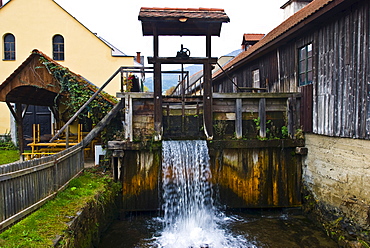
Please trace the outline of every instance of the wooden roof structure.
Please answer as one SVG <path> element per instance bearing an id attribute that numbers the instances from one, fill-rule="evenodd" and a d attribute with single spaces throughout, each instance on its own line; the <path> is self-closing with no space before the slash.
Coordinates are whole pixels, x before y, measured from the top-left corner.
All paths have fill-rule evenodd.
<path id="1" fill-rule="evenodd" d="M 25 104 L 30 105 L 47 106 L 51 106 L 54 104 L 54 100 L 60 91 L 60 85 L 46 69 L 47 68 L 41 66 L 39 59 L 42 57 L 48 58 L 46 55 L 35 49 L 26 60 L 0 85 L 0 101 Z"/>
<path id="2" fill-rule="evenodd" d="M 27 105 L 50 106 L 55 105 L 55 99 L 61 92 L 61 86 L 50 71 L 43 64 L 39 59 L 42 58 L 49 63 L 56 65 L 69 71 L 76 79 L 85 84 L 87 88 L 93 92 L 97 91 L 98 87 L 93 84 L 80 75 L 68 70 L 68 69 L 52 59 L 40 51 L 35 49 L 31 53 L 29 57 L 0 85 L 0 101 L 4 102 L 25 104 Z M 103 92 L 102 97 L 113 105 L 117 104 L 116 103 L 115 99 L 111 96 Z"/>
<path id="3" fill-rule="evenodd" d="M 57 67 L 61 70 L 66 71 L 73 76 L 74 80 L 84 85 L 84 87 L 92 92 L 97 92 L 99 88 L 81 76 L 72 72 L 67 68 L 59 64 L 43 53 L 35 49 L 25 61 L 0 85 L 0 102 L 6 102 L 10 111 L 16 120 L 19 140 L 19 147 L 21 154 L 24 150 L 23 137 L 23 109 L 22 104 L 27 105 L 48 106 L 54 112 L 54 116 L 58 119 L 58 111 L 56 102 L 59 98 L 57 97 L 67 93 L 62 93 L 61 85 L 45 63 L 50 63 Z M 117 102 L 114 97 L 104 92 L 100 92 L 100 96 L 105 100 L 114 106 Z M 16 108 L 11 107 L 11 103 L 15 103 Z"/>
<path id="4" fill-rule="evenodd" d="M 142 30 L 144 36 L 160 35 L 171 36 L 204 36 L 208 34 L 215 36 L 220 36 L 220 34 L 222 23 L 226 23 L 230 21 L 229 17 L 226 14 L 223 9 L 209 8 L 150 8 L 142 7 L 139 14 L 139 19 L 142 23 Z M 155 25 L 155 31 L 153 28 Z"/>
<path id="5" fill-rule="evenodd" d="M 223 9 L 207 8 L 199 8 L 195 9 L 187 8 L 149 8 L 143 7 L 140 11 L 138 19 L 142 22 L 142 30 L 144 36 L 153 36 L 153 57 L 148 59 L 149 64 L 154 64 L 154 126 L 156 134 L 155 140 L 161 140 L 163 131 L 162 118 L 163 114 L 162 107 L 162 89 L 161 64 L 203 64 L 203 69 L 205 76 L 204 84 L 203 105 L 204 113 L 203 117 L 205 126 L 204 130 L 208 139 L 213 139 L 212 114 L 212 97 L 211 78 L 212 64 L 217 63 L 217 58 L 211 58 L 211 36 L 220 36 L 222 23 L 226 23 L 230 21 Z M 159 57 L 159 36 L 206 36 L 206 57 L 202 58 L 192 58 L 182 46 L 176 57 L 169 57 L 163 58 Z"/>

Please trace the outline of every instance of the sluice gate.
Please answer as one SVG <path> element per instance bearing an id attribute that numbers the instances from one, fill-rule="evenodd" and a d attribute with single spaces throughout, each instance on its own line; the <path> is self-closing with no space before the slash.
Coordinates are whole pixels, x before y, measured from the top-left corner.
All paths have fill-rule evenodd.
<path id="1" fill-rule="evenodd" d="M 299 109 L 299 95 L 290 94 L 246 93 L 237 94 L 214 94 L 213 105 L 213 140 L 207 140 L 209 151 L 213 186 L 220 196 L 219 203 L 229 208 L 293 207 L 301 205 L 301 170 L 304 142 L 299 132 L 299 116 L 294 115 L 294 110 Z M 122 140 L 109 141 L 108 147 L 113 153 L 113 165 L 116 179 L 122 181 L 123 187 L 123 210 L 130 211 L 137 211 L 158 210 L 161 205 L 160 198 L 162 170 L 162 141 L 155 141 L 155 133 L 153 112 L 154 104 L 153 95 L 149 93 L 122 93 L 125 103 L 125 131 Z M 207 139 L 204 134 L 202 116 L 203 112 L 201 99 L 196 97 L 183 99 L 169 98 L 164 97 L 162 106 L 163 122 L 163 128 L 162 139 Z"/>

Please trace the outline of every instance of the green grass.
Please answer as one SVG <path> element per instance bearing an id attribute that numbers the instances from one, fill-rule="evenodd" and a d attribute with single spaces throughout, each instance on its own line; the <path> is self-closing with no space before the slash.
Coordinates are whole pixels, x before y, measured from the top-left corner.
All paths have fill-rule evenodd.
<path id="1" fill-rule="evenodd" d="M 103 192 L 111 180 L 108 176 L 104 176 L 100 173 L 85 172 L 79 177 L 72 180 L 67 188 L 58 194 L 56 198 L 50 201 L 38 210 L 0 234 L 0 248 L 6 248 L 10 247 L 14 248 L 23 247 L 53 247 L 53 241 L 57 235 L 62 235 L 67 229 L 67 222 L 71 221 L 71 216 L 75 216 L 77 211 L 85 206 L 88 201 L 95 200 L 94 196 L 99 192 Z"/>
<path id="2" fill-rule="evenodd" d="M 6 164 L 14 162 L 19 160 L 20 158 L 19 151 L 17 150 L 0 150 L 0 165 L 2 164 Z"/>

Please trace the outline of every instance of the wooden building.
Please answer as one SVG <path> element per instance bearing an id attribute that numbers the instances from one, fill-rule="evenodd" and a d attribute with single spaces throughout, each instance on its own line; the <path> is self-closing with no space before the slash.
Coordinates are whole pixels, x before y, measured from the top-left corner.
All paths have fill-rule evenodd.
<path id="1" fill-rule="evenodd" d="M 302 92 L 303 96 L 302 120 L 304 131 L 331 136 L 370 139 L 370 126 L 368 120 L 370 112 L 368 105 L 369 95 L 368 85 L 370 72 L 369 65 L 369 1 L 329 0 L 315 0 L 282 23 L 268 34 L 259 42 L 246 51 L 242 53 L 224 67 L 226 74 L 220 71 L 213 76 L 213 92 L 233 92 L 234 87 L 227 75 L 241 87 L 253 87 L 257 85 L 269 92 Z"/>
<path id="2" fill-rule="evenodd" d="M 67 68 L 61 65 L 40 51 L 34 49 L 29 56 L 0 86 L 0 102 L 5 102 L 17 123 L 18 142 L 21 153 L 25 149 L 24 144 L 28 143 L 35 139 L 35 131 L 31 125 L 26 125 L 31 122 L 33 108 L 29 110 L 29 106 L 35 106 L 41 109 L 45 109 L 53 113 L 46 118 L 44 115 L 35 121 L 39 126 L 37 142 L 48 141 L 56 131 L 62 127 L 76 111 L 80 107 L 79 102 L 69 101 L 73 98 L 76 99 L 81 98 L 82 104 L 89 99 L 85 99 L 87 95 L 91 95 L 99 89 L 83 77 L 71 71 Z M 96 124 L 103 117 L 101 113 L 92 113 L 96 110 L 101 112 L 105 109 L 109 110 L 118 102 L 115 98 L 107 93 L 101 93 L 87 111 L 71 124 L 71 132 L 76 134 L 80 131 L 89 131 L 92 129 L 92 124 Z M 78 129 L 78 124 L 82 124 L 81 130 Z M 81 94 L 81 87 L 86 94 Z M 98 117 L 94 122 L 94 115 Z"/>
<path id="3" fill-rule="evenodd" d="M 303 183 L 309 194 L 306 198 L 314 199 L 313 207 L 323 217 L 319 220 L 331 220 L 338 219 L 338 227 L 345 229 L 350 225 L 352 235 L 343 235 L 350 240 L 355 237 L 368 241 L 370 236 L 364 237 L 361 233 L 369 229 L 370 211 L 370 191 L 368 185 L 370 181 L 370 158 L 369 154 L 370 144 L 370 90 L 369 86 L 370 78 L 370 48 L 370 2 L 366 0 L 314 0 L 305 7 L 295 13 L 270 32 L 260 41 L 223 67 L 226 73 L 219 72 L 213 75 L 213 92 L 233 92 L 234 87 L 229 78 L 241 88 L 258 86 L 268 92 L 300 92 L 302 96 L 301 103 L 301 121 L 308 153 L 303 162 Z M 347 227 L 344 223 L 350 223 Z"/>

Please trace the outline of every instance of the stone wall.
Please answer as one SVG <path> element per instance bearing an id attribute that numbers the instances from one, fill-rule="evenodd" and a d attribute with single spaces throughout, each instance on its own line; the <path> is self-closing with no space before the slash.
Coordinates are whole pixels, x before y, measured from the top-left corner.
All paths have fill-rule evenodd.
<path id="1" fill-rule="evenodd" d="M 315 201 L 315 209 L 323 215 L 331 215 L 331 221 L 335 224 L 344 228 L 355 238 L 359 237 L 364 240 L 369 240 L 370 220 L 370 141 L 357 139 L 340 138 L 309 134 L 306 137 L 306 146 L 308 149 L 308 154 L 303 162 L 303 183 L 308 193 L 306 200 L 312 195 Z"/>
<path id="2" fill-rule="evenodd" d="M 76 213 L 76 216 L 72 216 L 71 222 L 67 223 L 68 227 L 67 231 L 62 236 L 58 236 L 54 241 L 54 247 L 58 247 L 60 248 L 64 247 L 83 248 L 98 247 L 101 235 L 114 219 L 118 217 L 120 206 L 119 196 L 120 194 L 120 187 L 115 186 L 111 183 L 108 189 L 96 195 L 94 199 L 86 203 L 85 207 Z"/>

